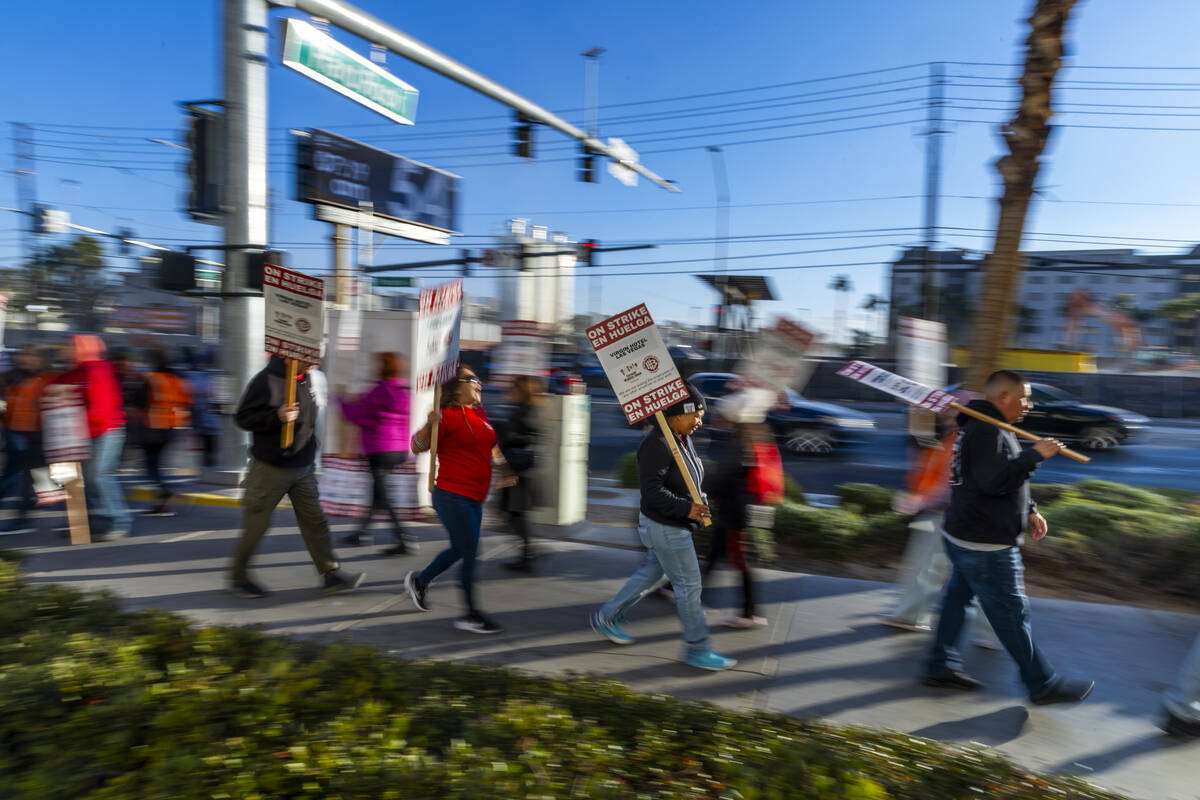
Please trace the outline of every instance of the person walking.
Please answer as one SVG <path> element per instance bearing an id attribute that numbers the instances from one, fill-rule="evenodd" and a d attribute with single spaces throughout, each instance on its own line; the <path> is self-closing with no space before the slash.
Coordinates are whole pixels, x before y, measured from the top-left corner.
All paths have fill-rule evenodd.
<path id="1" fill-rule="evenodd" d="M 961 429 L 953 447 L 950 478 L 951 496 L 942 533 L 952 572 L 943 594 L 942 609 L 923 681 L 928 686 L 973 690 L 982 685 L 965 672 L 957 645 L 964 623 L 966 608 L 975 596 L 1005 649 L 1015 661 L 1029 697 L 1034 704 L 1077 703 L 1087 698 L 1094 687 L 1093 681 L 1066 678 L 1055 671 L 1033 640 L 1029 601 L 1025 593 L 1020 549 L 1026 529 L 1035 541 L 1047 536 L 1048 528 L 1031 497 L 1028 480 L 1041 461 L 1057 454 L 1063 445 L 1054 439 L 1040 438 L 1031 449 L 1022 450 L 1013 434 L 962 413 L 957 419 Z M 1030 385 L 1019 373 L 1002 369 L 989 376 L 985 385 L 985 399 L 971 401 L 967 407 L 1010 423 L 1018 422 L 1032 407 Z"/>
<path id="2" fill-rule="evenodd" d="M 770 525 L 767 520 L 751 520 L 755 512 L 773 515 L 773 507 L 782 503 L 784 494 L 782 462 L 771 431 L 764 422 L 771 398 L 769 393 L 745 389 L 722 398 L 717 407 L 717 415 L 733 428 L 726 435 L 714 441 L 712 455 L 716 467 L 706 483 L 707 493 L 715 509 L 712 543 L 703 572 L 706 577 L 723 556 L 742 576 L 742 613 L 722 620 L 721 625 L 735 629 L 752 629 L 766 626 L 767 620 L 758 614 L 754 581 L 747 557 L 745 533 L 754 521 Z"/>
<path id="3" fill-rule="evenodd" d="M 195 356 L 191 369 L 185 374 L 191 393 L 192 406 L 190 412 L 192 430 L 199 439 L 201 452 L 202 467 L 209 468 L 217 466 L 217 446 L 221 423 L 220 419 L 221 411 L 217 395 L 217 380 L 218 374 L 213 365 L 213 356 L 211 352 L 201 352 Z"/>
<path id="4" fill-rule="evenodd" d="M 521 551 L 516 558 L 505 563 L 505 567 L 511 570 L 527 572 L 531 570 L 535 554 L 532 544 L 527 513 L 537 504 L 536 485 L 531 478 L 536 462 L 536 443 L 540 436 L 536 416 L 541 394 L 546 390 L 543 382 L 538 376 L 515 376 L 510 389 L 510 398 L 513 404 L 511 412 L 501 429 L 499 445 L 509 465 L 519 478 L 515 484 L 502 489 L 499 504 L 509 528 L 519 539 Z"/>
<path id="5" fill-rule="evenodd" d="M 450 546 L 437 555 L 419 574 L 414 571 L 407 572 L 404 584 L 415 606 L 422 612 L 431 609 L 426 595 L 430 583 L 455 563 L 462 560 L 460 579 L 467 613 L 454 623 L 457 629 L 482 634 L 499 633 L 503 627 L 480 612 L 475 598 L 474 579 L 482 518 L 482 505 L 487 496 L 494 468 L 501 473 L 497 484 L 502 488 L 512 485 L 518 480 L 496 446 L 496 432 L 479 411 L 483 384 L 474 374 L 450 379 L 441 389 L 441 407 L 430 412 L 426 424 L 411 437 L 411 448 L 414 455 L 430 450 L 433 422 L 438 421 L 436 484 L 432 494 L 433 506 L 449 537 Z"/>
<path id="6" fill-rule="evenodd" d="M 130 536 L 133 518 L 116 475 L 125 437 L 125 415 L 123 411 L 123 393 L 113 364 L 104 359 L 105 345 L 99 337 L 85 334 L 72 337 L 70 356 L 73 366 L 55 380 L 56 384 L 74 385 L 85 403 L 91 456 L 83 466 L 85 495 L 93 538 L 99 541 L 110 541 Z"/>
<path id="7" fill-rule="evenodd" d="M 33 346 L 27 346 L 16 355 L 16 367 L 5 375 L 6 382 L 4 419 L 5 431 L 5 463 L 3 476 L 0 480 L 0 499 L 17 492 L 17 514 L 3 529 L 4 533 L 12 534 L 32 532 L 34 528 L 28 521 L 29 512 L 36 506 L 37 499 L 33 481 L 33 469 L 43 466 L 40 407 L 40 399 L 45 386 L 53 380 L 54 375 L 46 370 L 44 360 Z"/>
<path id="8" fill-rule="evenodd" d="M 162 462 L 164 452 L 174 439 L 176 430 L 189 427 L 192 400 L 189 384 L 173 370 L 166 351 L 158 350 L 151 354 L 151 368 L 144 375 L 133 405 L 140 418 L 138 443 L 143 450 L 147 475 L 152 484 L 157 488 L 158 499 L 155 505 L 147 512 L 147 516 L 172 516 L 168 503 L 172 495 L 163 475 Z"/>
<path id="9" fill-rule="evenodd" d="M 405 462 L 408 452 L 410 399 L 408 383 L 400 378 L 407 370 L 407 359 L 388 352 L 376 353 L 378 361 L 377 383 L 367 394 L 357 401 L 342 397 L 338 399 L 344 417 L 362 429 L 362 448 L 367 460 L 372 479 L 372 496 L 371 505 L 361 524 L 361 530 L 344 538 L 342 542 L 353 547 L 371 543 L 371 536 L 368 530 L 374 510 L 379 509 L 390 515 L 396 544 L 383 551 L 385 555 L 405 555 L 416 550 L 416 546 L 406 540 L 404 528 L 395 509 L 395 498 L 390 497 L 388 479 L 394 469 Z"/>
<path id="10" fill-rule="evenodd" d="M 243 505 L 243 529 L 233 556 L 230 579 L 231 590 L 239 596 L 254 599 L 265 597 L 270 593 L 248 575 L 249 561 L 268 528 L 272 513 L 285 494 L 291 500 L 300 532 L 314 566 L 321 577 L 323 592 L 328 593 L 353 590 L 363 582 L 366 573 L 347 573 L 342 571 L 331 546 L 329 525 L 320 505 L 314 466 L 317 443 L 315 429 L 317 408 L 307 373 L 307 365 L 300 364 L 296 375 L 295 402 L 287 405 L 286 360 L 273 354 L 266 367 L 253 377 L 244 391 L 235 415 L 235 424 L 252 434 L 251 459 L 244 482 Z M 283 448 L 281 438 L 284 424 L 293 423 L 294 432 L 292 444 Z"/>
<path id="11" fill-rule="evenodd" d="M 636 640 L 622 629 L 622 623 L 633 606 L 663 583 L 664 576 L 672 582 L 677 611 L 683 627 L 683 661 L 690 666 L 714 671 L 732 668 L 738 662 L 712 650 L 701 600 L 701 576 L 692 534 L 710 514 L 707 504 L 694 502 L 661 428 L 656 425 L 648 431 L 636 453 L 641 494 L 638 533 L 646 551 L 642 564 L 611 600 L 591 615 L 590 624 L 596 632 L 615 644 L 628 646 Z M 688 397 L 662 411 L 695 487 L 703 486 L 704 467 L 692 444 L 691 435 L 702 426 L 706 408 L 705 400 L 695 385 L 687 382 Z"/>

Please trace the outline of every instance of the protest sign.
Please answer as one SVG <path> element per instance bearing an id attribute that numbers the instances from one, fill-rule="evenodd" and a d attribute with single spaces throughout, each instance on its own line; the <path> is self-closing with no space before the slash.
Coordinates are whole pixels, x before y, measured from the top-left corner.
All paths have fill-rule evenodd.
<path id="1" fill-rule="evenodd" d="M 281 267 L 267 264 L 263 269 L 263 289 L 265 304 L 265 332 L 264 349 L 268 352 L 287 358 L 314 365 L 320 363 L 321 346 L 324 334 L 324 281 Z"/>
<path id="2" fill-rule="evenodd" d="M 458 363 L 463 292 L 461 278 L 447 283 L 420 291 L 418 306 L 418 325 L 416 359 L 416 392 L 438 386 L 453 377 Z"/>
<path id="3" fill-rule="evenodd" d="M 515 377 L 523 375 L 532 376 L 544 374 L 547 368 L 547 338 L 542 325 L 536 321 L 522 320 L 510 320 L 501 323 L 501 340 L 496 350 L 496 366 L 491 372 L 490 382 L 499 387 L 507 387 Z"/>
<path id="4" fill-rule="evenodd" d="M 90 453 L 90 441 L 84 401 L 75 386 L 49 386 L 40 400 L 43 449 L 44 457 L 47 464 L 80 462 L 88 460 Z"/>
<path id="5" fill-rule="evenodd" d="M 587 336 L 629 422 L 634 424 L 688 397 L 688 391 L 644 303 L 601 322 L 587 329 Z"/>
<path id="6" fill-rule="evenodd" d="M 813 362 L 805 356 L 816 337 L 803 326 L 780 316 L 772 327 L 761 329 L 755 337 L 753 355 L 739 361 L 736 371 L 747 383 L 780 392 L 787 388 L 800 390 L 807 381 L 813 369 Z"/>

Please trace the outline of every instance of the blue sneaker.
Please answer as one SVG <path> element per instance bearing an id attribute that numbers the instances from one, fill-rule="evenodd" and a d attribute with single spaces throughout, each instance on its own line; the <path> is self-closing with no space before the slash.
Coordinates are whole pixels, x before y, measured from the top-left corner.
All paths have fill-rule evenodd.
<path id="1" fill-rule="evenodd" d="M 626 645 L 633 644 L 636 640 L 624 632 L 618 622 L 614 621 L 605 621 L 600 617 L 599 612 L 595 612 L 589 618 L 590 624 L 593 630 L 613 643 L 620 645 Z"/>
<path id="2" fill-rule="evenodd" d="M 732 668 L 739 662 L 735 659 L 724 656 L 711 649 L 700 653 L 689 654 L 684 660 L 687 665 L 702 669 L 712 671 L 720 671 Z"/>

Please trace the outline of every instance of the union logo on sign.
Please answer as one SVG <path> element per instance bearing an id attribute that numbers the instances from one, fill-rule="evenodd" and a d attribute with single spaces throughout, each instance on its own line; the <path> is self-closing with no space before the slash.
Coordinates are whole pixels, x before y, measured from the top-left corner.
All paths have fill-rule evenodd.
<path id="1" fill-rule="evenodd" d="M 643 362 L 643 368 L 652 373 L 658 371 L 660 364 L 658 358 L 654 356 L 648 356 Z"/>
<path id="2" fill-rule="evenodd" d="M 301 318 L 296 321 L 295 326 L 301 333 L 307 333 L 312 327 L 310 322 L 306 319 Z"/>

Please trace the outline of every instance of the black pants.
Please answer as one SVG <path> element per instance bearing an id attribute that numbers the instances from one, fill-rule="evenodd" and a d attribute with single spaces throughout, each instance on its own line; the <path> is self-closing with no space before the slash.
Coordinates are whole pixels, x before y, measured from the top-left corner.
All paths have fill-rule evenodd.
<path id="1" fill-rule="evenodd" d="M 369 527 L 374 510 L 378 509 L 385 510 L 392 521 L 397 542 L 403 541 L 403 526 L 395 510 L 388 491 L 387 480 L 393 469 L 405 462 L 407 454 L 402 451 L 392 451 L 369 454 L 367 458 L 373 485 L 371 506 L 362 522 L 361 532 L 365 534 Z"/>
<path id="2" fill-rule="evenodd" d="M 217 466 L 216 454 L 217 452 L 217 434 L 201 433 L 199 436 L 201 444 L 202 456 L 202 464 L 205 468 L 209 468 Z"/>
<path id="3" fill-rule="evenodd" d="M 147 474 L 149 479 L 159 490 L 160 499 L 166 500 L 171 494 L 167 487 L 162 472 L 162 456 L 173 437 L 173 430 L 155 430 L 142 445 L 144 453 Z"/>
<path id="4" fill-rule="evenodd" d="M 751 570 L 746 557 L 743 538 L 744 532 L 718 528 L 713 532 L 711 545 L 703 575 L 708 575 L 722 556 L 726 557 L 732 566 L 741 572 L 743 584 L 743 616 L 748 618 L 756 616 L 756 608 L 755 589 Z"/>
<path id="5" fill-rule="evenodd" d="M 531 547 L 531 537 L 528 520 L 525 511 L 505 510 L 504 515 L 508 526 L 514 535 L 520 539 L 522 548 L 520 558 L 527 561 L 533 557 L 533 551 Z"/>

